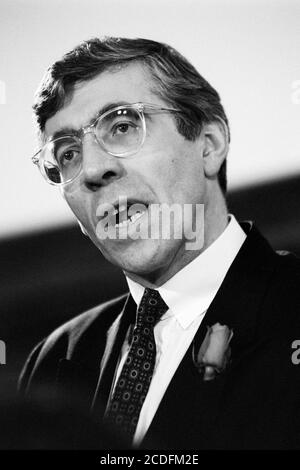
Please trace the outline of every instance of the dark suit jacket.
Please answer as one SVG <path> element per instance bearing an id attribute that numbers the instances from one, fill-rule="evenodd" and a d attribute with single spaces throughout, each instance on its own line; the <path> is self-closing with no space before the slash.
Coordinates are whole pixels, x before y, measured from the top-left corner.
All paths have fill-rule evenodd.
<path id="1" fill-rule="evenodd" d="M 246 223 L 242 227 L 248 232 L 248 236 L 227 274 L 218 292 L 208 310 L 193 341 L 170 383 L 141 446 L 142 448 L 175 449 L 285 449 L 300 448 L 300 366 L 292 363 L 292 342 L 300 338 L 300 263 L 296 257 L 287 253 L 275 253 L 268 243 L 255 228 Z M 94 416 L 100 419 L 107 401 L 121 347 L 130 324 L 133 320 L 134 302 L 130 295 L 125 295 L 97 307 L 75 318 L 62 326 L 36 347 L 26 364 L 20 380 L 21 391 L 29 394 L 42 383 L 45 387 L 62 386 L 69 398 L 77 391 L 87 409 L 92 406 Z M 207 330 L 207 326 L 218 322 L 227 325 L 235 331 L 231 343 L 231 361 L 225 371 L 209 382 L 203 381 L 193 362 L 193 349 L 197 352 Z"/>

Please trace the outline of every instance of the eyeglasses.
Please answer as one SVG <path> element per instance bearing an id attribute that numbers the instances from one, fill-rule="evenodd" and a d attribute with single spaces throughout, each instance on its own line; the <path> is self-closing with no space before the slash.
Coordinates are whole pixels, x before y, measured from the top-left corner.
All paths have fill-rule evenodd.
<path id="1" fill-rule="evenodd" d="M 84 136 L 89 133 L 93 133 L 96 140 L 100 147 L 110 155 L 121 158 L 125 158 L 136 154 L 142 146 L 146 137 L 146 125 L 145 114 L 161 112 L 179 112 L 178 109 L 161 107 L 158 105 L 143 103 L 134 103 L 115 107 L 105 112 L 96 118 L 90 125 L 83 127 L 78 131 L 55 138 L 50 137 L 45 144 L 32 158 L 33 163 L 38 165 L 40 171 L 48 183 L 59 186 L 69 183 L 80 175 L 82 168 L 82 146 Z"/>

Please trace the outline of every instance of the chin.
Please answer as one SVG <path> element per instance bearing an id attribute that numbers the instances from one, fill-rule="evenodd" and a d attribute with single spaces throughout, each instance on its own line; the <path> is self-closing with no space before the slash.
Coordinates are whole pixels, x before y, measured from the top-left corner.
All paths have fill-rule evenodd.
<path id="1" fill-rule="evenodd" d="M 171 243 L 171 241 L 151 240 L 143 240 L 136 244 L 134 242 L 124 249 L 109 250 L 108 257 L 103 253 L 111 263 L 119 267 L 126 272 L 140 276 L 144 276 L 163 271 L 170 263 L 178 249 L 177 244 Z"/>
<path id="2" fill-rule="evenodd" d="M 118 256 L 113 256 L 109 259 L 112 263 L 118 266 L 123 270 L 137 274 L 144 274 L 152 271 L 157 269 L 158 259 L 159 258 L 158 254 L 155 250 L 151 249 L 143 249 L 137 248 L 133 250 L 129 249 L 122 252 L 124 253 L 118 253 Z"/>

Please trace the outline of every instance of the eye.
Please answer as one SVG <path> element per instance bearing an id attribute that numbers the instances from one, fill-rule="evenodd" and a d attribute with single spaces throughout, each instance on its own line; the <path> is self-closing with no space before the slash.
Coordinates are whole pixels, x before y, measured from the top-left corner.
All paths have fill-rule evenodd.
<path id="1" fill-rule="evenodd" d="M 60 158 L 60 161 L 70 161 L 74 158 L 75 158 L 77 152 L 73 150 L 69 150 L 65 152 L 64 152 Z"/>
<path id="2" fill-rule="evenodd" d="M 136 130 L 137 129 L 137 125 L 133 123 L 129 122 L 121 122 L 117 124 L 116 124 L 112 127 L 112 131 L 111 131 L 113 136 L 123 134 L 123 135 L 126 134 L 130 133 L 132 130 Z"/>
<path id="3" fill-rule="evenodd" d="M 79 156 L 80 156 L 80 153 L 78 149 L 72 149 L 68 148 L 70 149 L 60 149 L 60 150 L 56 152 L 55 158 L 59 165 L 62 166 L 66 166 L 77 161 Z"/>
<path id="4" fill-rule="evenodd" d="M 56 139 L 50 143 L 51 147 L 50 148 L 52 157 L 59 166 L 66 166 L 74 163 L 80 158 L 81 150 L 81 143 L 78 139 L 73 136 L 63 136 L 63 137 Z"/>

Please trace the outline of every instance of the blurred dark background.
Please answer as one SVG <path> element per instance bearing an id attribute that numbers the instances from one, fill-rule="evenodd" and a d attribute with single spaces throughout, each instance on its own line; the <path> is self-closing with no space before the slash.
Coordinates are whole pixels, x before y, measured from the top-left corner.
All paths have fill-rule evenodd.
<path id="1" fill-rule="evenodd" d="M 0 241 L 0 339 L 6 342 L 6 365 L 0 365 L 1 381 L 13 394 L 16 386 L 16 381 L 26 357 L 37 342 L 52 331 L 57 326 L 86 309 L 126 291 L 127 285 L 121 271 L 108 263 L 92 243 L 81 234 L 77 225 Z M 275 249 L 288 250 L 300 255 L 300 176 L 296 177 L 231 191 L 228 198 L 229 210 L 240 220 L 253 220 Z"/>

